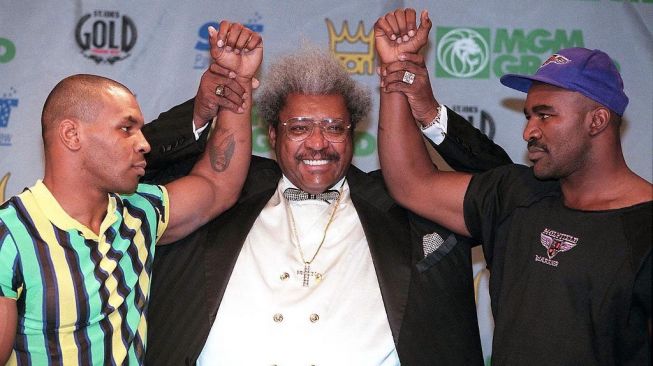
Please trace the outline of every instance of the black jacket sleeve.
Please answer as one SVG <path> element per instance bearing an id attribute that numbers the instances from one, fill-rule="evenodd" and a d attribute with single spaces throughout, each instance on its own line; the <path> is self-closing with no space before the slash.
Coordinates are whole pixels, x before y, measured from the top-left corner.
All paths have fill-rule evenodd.
<path id="1" fill-rule="evenodd" d="M 447 114 L 448 118 L 447 127 L 447 133 L 443 142 L 438 145 L 427 139 L 429 142 L 442 157 L 454 170 L 469 173 L 475 173 L 482 172 L 503 165 L 512 163 L 511 159 L 505 151 L 461 116 L 447 108 Z"/>
<path id="2" fill-rule="evenodd" d="M 146 183 L 165 184 L 175 179 L 188 174 L 205 149 L 209 128 L 204 130 L 199 140 L 196 140 L 192 130 L 192 119 L 194 103 L 193 98 L 160 114 L 157 119 L 145 125 L 142 130 L 144 135 L 151 147 L 151 151 L 146 156 L 147 166 L 145 175 L 141 180 Z"/>

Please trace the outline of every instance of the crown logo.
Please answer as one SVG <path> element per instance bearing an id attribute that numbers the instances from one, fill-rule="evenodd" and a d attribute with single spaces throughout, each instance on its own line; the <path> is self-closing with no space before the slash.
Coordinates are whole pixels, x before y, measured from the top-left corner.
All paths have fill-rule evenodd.
<path id="1" fill-rule="evenodd" d="M 349 31 L 349 26 L 347 21 L 343 22 L 340 33 L 337 33 L 334 24 L 330 19 L 326 19 L 327 27 L 329 34 L 329 48 L 331 52 L 348 72 L 352 74 L 373 74 L 374 66 L 374 36 L 372 28 L 366 35 L 363 21 L 359 22 L 356 32 L 353 37 Z M 360 52 L 350 50 L 355 43 L 361 43 L 365 45 L 365 51 Z M 348 50 L 338 51 L 338 45 L 345 42 L 349 43 L 346 47 Z"/>

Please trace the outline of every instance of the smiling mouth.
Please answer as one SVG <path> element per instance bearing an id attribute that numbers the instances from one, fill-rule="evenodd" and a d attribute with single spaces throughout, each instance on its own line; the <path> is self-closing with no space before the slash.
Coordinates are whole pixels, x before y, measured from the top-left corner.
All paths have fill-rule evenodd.
<path id="1" fill-rule="evenodd" d="M 307 165 L 314 166 L 326 165 L 327 164 L 331 161 L 329 160 L 302 160 L 303 163 Z"/>

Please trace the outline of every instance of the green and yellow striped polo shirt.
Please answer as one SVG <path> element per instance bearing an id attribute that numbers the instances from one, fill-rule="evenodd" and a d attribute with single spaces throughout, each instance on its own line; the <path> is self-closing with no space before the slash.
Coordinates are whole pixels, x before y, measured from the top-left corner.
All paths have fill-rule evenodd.
<path id="1" fill-rule="evenodd" d="M 36 185 L 5 202 L 0 208 L 0 296 L 16 299 L 18 312 L 17 335 L 9 365 L 137 365 L 143 363 L 147 329 L 146 316 L 155 243 L 167 226 L 169 204 L 165 187 L 140 184 L 134 194 L 126 195 L 110 194 L 107 215 L 101 224 L 99 236 L 69 216 L 58 203 L 42 182 L 38 181 Z"/>

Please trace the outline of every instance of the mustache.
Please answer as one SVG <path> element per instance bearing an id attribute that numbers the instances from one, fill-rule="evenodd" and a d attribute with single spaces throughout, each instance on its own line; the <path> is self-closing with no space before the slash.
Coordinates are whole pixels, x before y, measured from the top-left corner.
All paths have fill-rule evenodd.
<path id="1" fill-rule="evenodd" d="M 312 150 L 314 151 L 307 151 L 297 154 L 295 157 L 296 160 L 331 160 L 336 161 L 340 160 L 340 154 L 330 151 L 329 152 Z"/>
<path id="2" fill-rule="evenodd" d="M 546 145 L 542 144 L 537 140 L 533 138 L 530 138 L 527 143 L 527 147 L 529 151 L 533 149 L 545 151 L 548 151 L 548 149 Z"/>

